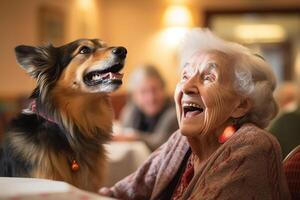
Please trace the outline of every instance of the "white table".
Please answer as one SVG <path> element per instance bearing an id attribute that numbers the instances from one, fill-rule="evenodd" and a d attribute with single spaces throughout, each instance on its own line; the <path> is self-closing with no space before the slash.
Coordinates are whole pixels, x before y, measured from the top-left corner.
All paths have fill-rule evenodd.
<path id="1" fill-rule="evenodd" d="M 113 200 L 112 198 L 108 198 L 81 190 L 67 183 L 59 181 L 55 181 L 42 179 L 26 178 L 14 178 L 0 177 L 0 200 L 37 200 L 41 199 L 46 200 L 102 200 Z"/>
<path id="2" fill-rule="evenodd" d="M 110 198 L 104 197 L 81 190 L 65 182 L 42 179 L 26 178 L 14 178 L 0 177 L 0 200 L 39 200 L 37 199 L 49 200 L 113 200 Z M 147 158 L 150 154 L 150 151 L 144 143 L 140 142 L 112 142 L 106 145 L 106 147 L 108 154 L 108 172 L 105 186 L 111 186 L 118 181 L 136 170 Z"/>
<path id="3" fill-rule="evenodd" d="M 132 142 L 112 142 L 106 145 L 108 156 L 108 170 L 106 179 L 105 186 L 112 186 L 118 181 L 135 171 L 148 157 L 151 153 L 148 147 L 142 142 L 138 141 Z"/>

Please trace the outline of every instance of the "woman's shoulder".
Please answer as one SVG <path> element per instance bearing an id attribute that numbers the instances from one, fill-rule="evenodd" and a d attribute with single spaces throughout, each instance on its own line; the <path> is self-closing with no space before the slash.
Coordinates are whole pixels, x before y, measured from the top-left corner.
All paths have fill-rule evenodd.
<path id="1" fill-rule="evenodd" d="M 226 141 L 208 161 L 206 165 L 203 166 L 201 173 L 201 179 L 198 179 L 197 188 L 197 196 L 208 199 L 216 199 L 215 194 L 221 194 L 222 199 L 237 199 L 243 195 L 244 195 L 258 199 L 289 199 L 287 198 L 271 198 L 271 195 L 275 194 L 279 196 L 288 195 L 286 187 L 281 164 L 280 149 L 276 140 L 271 134 L 253 124 L 245 124 L 228 140 Z M 214 189 L 215 193 L 202 192 L 212 188 Z M 206 190 L 202 189 L 202 184 Z"/>
<path id="2" fill-rule="evenodd" d="M 120 121 L 127 121 L 125 122 L 129 121 L 129 122 L 133 121 L 137 118 L 138 118 L 142 115 L 141 110 L 140 112 L 138 108 L 130 99 L 123 107 L 120 113 Z"/>
<path id="3" fill-rule="evenodd" d="M 236 136 L 238 138 L 247 142 L 260 141 L 266 142 L 267 141 L 275 142 L 276 143 L 277 141 L 273 135 L 264 129 L 260 128 L 254 124 L 250 123 L 249 123 L 242 125 L 238 130 Z"/>
<path id="4" fill-rule="evenodd" d="M 281 164 L 281 150 L 279 145 L 276 139 L 269 133 L 253 124 L 245 124 L 228 140 L 219 148 L 215 154 L 214 158 L 211 160 L 210 165 L 215 166 L 219 166 L 218 168 L 221 174 L 221 171 L 226 174 L 226 170 L 230 168 L 232 170 L 239 169 L 237 174 L 239 174 L 243 177 L 258 178 L 257 174 L 254 173 L 255 171 L 260 170 L 259 174 L 261 174 L 261 176 L 269 170 L 273 171 L 275 169 L 274 173 L 282 173 Z M 271 177 L 272 179 L 275 177 Z"/>
<path id="5" fill-rule="evenodd" d="M 231 137 L 227 144 L 231 147 L 229 148 L 243 149 L 247 149 L 248 153 L 259 153 L 259 152 L 271 154 L 272 153 L 276 156 L 280 157 L 281 159 L 281 149 L 279 144 L 276 138 L 270 133 L 265 130 L 260 128 L 253 124 L 249 123 L 244 125 Z M 262 155 L 261 153 L 260 155 L 256 155 L 258 156 Z"/>

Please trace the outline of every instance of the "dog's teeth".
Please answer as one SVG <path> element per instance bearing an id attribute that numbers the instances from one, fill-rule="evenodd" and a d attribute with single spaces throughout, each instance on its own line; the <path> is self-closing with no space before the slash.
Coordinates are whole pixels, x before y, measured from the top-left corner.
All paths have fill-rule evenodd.
<path id="1" fill-rule="evenodd" d="M 98 74 L 96 74 L 92 76 L 92 80 L 96 81 L 94 80 L 98 80 L 102 77 Z"/>

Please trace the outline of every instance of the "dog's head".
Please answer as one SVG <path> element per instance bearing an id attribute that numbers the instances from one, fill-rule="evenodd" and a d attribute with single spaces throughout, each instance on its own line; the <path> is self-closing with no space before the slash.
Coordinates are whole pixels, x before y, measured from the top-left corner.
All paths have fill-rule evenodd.
<path id="1" fill-rule="evenodd" d="M 80 92 L 94 93 L 111 92 L 117 89 L 122 83 L 123 74 L 120 73 L 123 67 L 127 52 L 127 50 L 123 47 L 107 47 L 104 42 L 96 39 L 80 39 L 60 47 L 53 47 L 52 45 L 36 47 L 21 45 L 16 47 L 15 50 L 18 63 L 32 76 L 37 79 L 37 86 L 39 94 L 46 92 L 46 93 L 57 84 L 63 87 Z"/>

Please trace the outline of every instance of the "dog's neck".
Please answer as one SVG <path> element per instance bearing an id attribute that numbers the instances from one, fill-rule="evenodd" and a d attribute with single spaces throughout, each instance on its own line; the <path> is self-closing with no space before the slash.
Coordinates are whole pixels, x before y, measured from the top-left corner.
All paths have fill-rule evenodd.
<path id="1" fill-rule="evenodd" d="M 40 98 L 33 99 L 28 110 L 45 119 L 50 123 L 54 123 L 63 128 L 66 133 L 66 138 L 70 146 L 69 158 L 73 162 L 69 164 L 73 172 L 82 168 L 82 163 L 87 162 L 92 162 L 88 158 L 96 159 L 98 155 L 98 152 L 103 152 L 102 145 L 99 145 L 108 141 L 111 136 L 113 114 L 108 94 L 85 94 L 71 93 L 67 91 L 59 90 L 55 90 L 49 95 L 53 99 L 48 99 L 51 103 L 42 102 Z M 89 157 L 84 156 L 88 153 Z"/>
<path id="2" fill-rule="evenodd" d="M 56 87 L 48 96 L 47 101 L 43 102 L 38 97 L 34 102 L 32 111 L 49 121 L 55 123 L 69 132 L 71 137 L 75 139 L 76 138 L 83 137 L 96 142 L 99 137 L 99 141 L 104 142 L 110 138 L 112 130 L 113 113 L 108 94 L 102 93 L 81 93 L 60 87 Z"/>
<path id="3" fill-rule="evenodd" d="M 102 134 L 102 136 L 109 137 L 111 132 L 112 127 L 113 113 L 109 99 L 109 96 L 106 94 L 77 93 L 69 90 L 57 89 L 53 93 L 55 107 L 57 108 L 57 112 L 60 116 L 61 120 L 64 125 L 68 130 L 72 130 L 71 127 L 75 125 L 85 137 L 92 138 L 99 134 Z"/>

